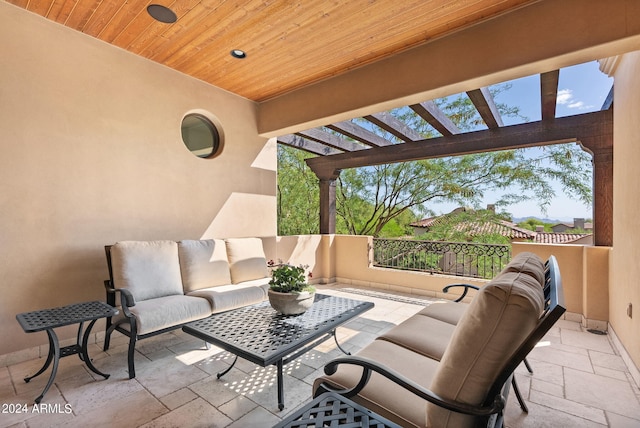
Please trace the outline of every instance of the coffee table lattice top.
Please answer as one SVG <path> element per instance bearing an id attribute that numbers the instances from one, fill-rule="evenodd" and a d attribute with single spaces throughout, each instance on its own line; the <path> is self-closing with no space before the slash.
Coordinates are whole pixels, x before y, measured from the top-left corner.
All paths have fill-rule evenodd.
<path id="1" fill-rule="evenodd" d="M 307 343 L 333 330 L 347 319 L 351 318 L 373 307 L 373 303 L 360 301 L 341 297 L 316 294 L 314 303 L 304 314 L 293 316 L 279 315 L 270 305 L 268 301 L 242 308 L 217 314 L 188 324 L 189 333 L 212 340 L 232 347 L 241 354 L 249 354 L 262 360 L 266 365 L 276 361 L 291 350 L 300 346 L 300 342 Z"/>

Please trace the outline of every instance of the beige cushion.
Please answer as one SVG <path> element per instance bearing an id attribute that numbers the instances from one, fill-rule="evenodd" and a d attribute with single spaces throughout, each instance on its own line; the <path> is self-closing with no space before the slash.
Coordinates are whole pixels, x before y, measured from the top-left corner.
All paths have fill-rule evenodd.
<path id="1" fill-rule="evenodd" d="M 432 318 L 452 325 L 456 325 L 468 307 L 468 303 L 445 301 L 435 301 L 417 314 L 423 316 Z"/>
<path id="2" fill-rule="evenodd" d="M 386 340 L 413 351 L 439 361 L 442 357 L 455 329 L 455 325 L 422 315 L 414 315 L 398 325 L 378 337 L 378 340 Z"/>
<path id="3" fill-rule="evenodd" d="M 164 296 L 177 295 L 183 295 L 177 243 L 173 241 L 122 241 L 112 246 L 110 251 L 114 284 L 115 288 L 126 288 L 131 292 L 137 302 Z"/>
<path id="4" fill-rule="evenodd" d="M 369 409 L 395 422 L 403 427 L 424 427 L 425 421 L 425 401 L 414 394 L 381 376 L 374 373 L 365 387 L 357 396 L 351 398 Z M 358 352 L 358 356 L 366 357 L 394 370 L 426 388 L 431 384 L 438 362 L 390 342 L 382 340 L 376 340 Z M 333 376 L 321 376 L 314 381 L 313 392 L 317 389 L 322 380 L 327 380 L 332 386 L 340 388 L 353 387 L 359 379 L 362 369 L 356 366 L 342 365 Z"/>
<path id="5" fill-rule="evenodd" d="M 131 312 L 136 318 L 138 335 L 142 335 L 203 318 L 211 314 L 211 307 L 208 301 L 202 298 L 181 295 L 177 296 L 167 296 L 139 302 L 133 307 L 129 308 Z M 114 316 L 114 321 L 123 318 L 122 310 L 115 318 Z M 123 324 L 123 328 L 128 328 L 128 324 Z"/>
<path id="6" fill-rule="evenodd" d="M 543 296 L 542 289 L 538 281 L 528 274 L 508 272 L 494 279 L 478 292 L 459 321 L 431 384 L 431 390 L 438 395 L 464 403 L 475 405 L 481 404 L 489 388 L 508 360 L 535 327 L 543 309 Z M 447 411 L 436 406 L 427 404 L 427 425 L 442 427 L 465 427 L 473 425 L 469 416 Z"/>
<path id="7" fill-rule="evenodd" d="M 227 254 L 230 266 L 230 271 L 232 283 L 235 284 L 246 281 L 269 277 L 269 273 L 261 239 L 257 238 L 231 238 L 226 240 L 226 244 Z"/>
<path id="8" fill-rule="evenodd" d="M 545 271 L 544 263 L 536 254 L 529 252 L 524 252 L 516 255 L 507 265 L 501 273 L 514 272 L 520 272 L 531 276 L 536 279 L 541 286 L 544 284 L 545 278 L 544 279 Z"/>
<path id="9" fill-rule="evenodd" d="M 229 267 L 229 263 L 227 259 L 226 246 L 224 240 L 211 239 L 207 240 L 185 240 L 178 242 L 178 247 L 179 257 L 183 287 L 185 293 L 196 290 L 201 289 L 230 284 L 231 282 Z"/>
<path id="10" fill-rule="evenodd" d="M 267 295 L 265 288 L 259 285 L 252 285 L 251 281 L 247 283 L 226 285 L 196 290 L 187 294 L 190 296 L 195 296 L 207 299 L 210 303 L 214 313 L 225 311 L 261 302 L 266 299 Z"/>

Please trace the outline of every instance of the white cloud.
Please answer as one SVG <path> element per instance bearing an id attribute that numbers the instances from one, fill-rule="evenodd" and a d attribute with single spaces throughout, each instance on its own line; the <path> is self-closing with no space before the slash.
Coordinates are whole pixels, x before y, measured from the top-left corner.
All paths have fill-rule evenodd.
<path id="1" fill-rule="evenodd" d="M 557 104 L 559 104 L 563 105 L 569 103 L 570 101 L 573 97 L 572 90 L 568 89 L 563 89 L 558 91 L 557 96 Z"/>
<path id="2" fill-rule="evenodd" d="M 584 101 L 579 101 L 574 99 L 573 92 L 571 89 L 563 89 L 558 91 L 557 95 L 557 99 L 556 101 L 558 105 L 566 105 L 567 108 L 572 109 L 576 109 L 583 110 L 588 109 L 594 107 L 590 105 L 585 105 Z"/>

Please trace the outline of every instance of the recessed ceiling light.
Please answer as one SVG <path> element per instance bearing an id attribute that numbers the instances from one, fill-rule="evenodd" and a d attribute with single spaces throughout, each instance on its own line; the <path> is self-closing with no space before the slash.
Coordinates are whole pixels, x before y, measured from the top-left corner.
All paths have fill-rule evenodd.
<path id="1" fill-rule="evenodd" d="M 168 23 L 172 23 L 176 22 L 177 18 L 176 14 L 172 10 L 167 7 L 160 5 L 156 4 L 152 4 L 147 7 L 148 14 L 159 22 Z"/>
<path id="2" fill-rule="evenodd" d="M 238 49 L 234 49 L 229 53 L 235 58 L 242 59 L 246 58 L 247 55 L 245 51 Z"/>

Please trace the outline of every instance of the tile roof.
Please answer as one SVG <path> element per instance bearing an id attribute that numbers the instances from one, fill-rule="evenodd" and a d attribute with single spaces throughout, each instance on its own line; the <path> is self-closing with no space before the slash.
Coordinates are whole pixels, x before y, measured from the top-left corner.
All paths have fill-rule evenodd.
<path id="1" fill-rule="evenodd" d="M 571 243 L 592 235 L 591 233 L 584 234 L 537 232 L 519 227 L 514 223 L 503 220 L 495 222 L 460 222 L 454 227 L 458 231 L 465 231 L 472 235 L 497 233 L 512 240 L 517 239 L 529 240 L 536 243 L 561 244 Z M 427 229 L 434 225 L 442 224 L 448 220 L 448 215 L 443 215 L 424 219 L 411 223 L 410 226 L 423 228 Z"/>

